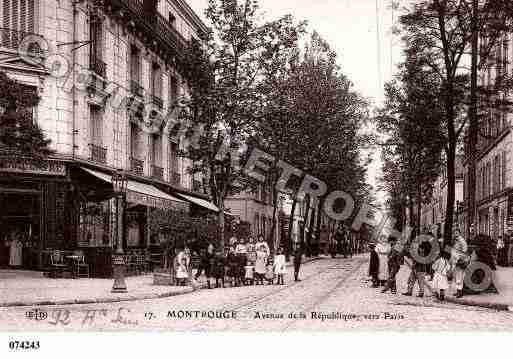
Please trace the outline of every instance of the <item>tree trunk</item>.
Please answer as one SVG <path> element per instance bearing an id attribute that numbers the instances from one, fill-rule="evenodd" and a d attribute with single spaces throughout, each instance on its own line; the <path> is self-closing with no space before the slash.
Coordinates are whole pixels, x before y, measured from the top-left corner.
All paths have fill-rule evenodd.
<path id="1" fill-rule="evenodd" d="M 224 253 L 225 243 L 225 235 L 224 226 L 225 222 L 224 213 L 224 200 L 221 198 L 218 205 L 219 210 L 218 219 L 218 225 L 219 237 L 220 235 L 219 241 L 220 249 L 221 253 Z"/>
<path id="2" fill-rule="evenodd" d="M 417 228 L 417 235 L 420 235 L 421 233 L 421 219 L 422 199 L 422 194 L 420 184 L 417 189 L 417 216 L 416 220 L 417 220 L 416 224 Z"/>
<path id="3" fill-rule="evenodd" d="M 294 220 L 294 216 L 297 203 L 297 199 L 296 196 L 294 196 L 291 208 L 291 212 L 289 218 L 288 230 L 287 237 L 287 251 L 288 249 L 287 255 L 290 255 L 290 253 L 293 247 L 292 242 L 292 233 Z"/>
<path id="4" fill-rule="evenodd" d="M 306 213 L 304 221 L 303 237 L 305 238 L 306 249 L 305 253 L 307 257 L 310 257 L 310 239 L 309 226 L 309 222 L 311 214 L 310 205 L 310 197 L 308 194 L 306 197 Z"/>
<path id="5" fill-rule="evenodd" d="M 319 200 L 318 207 L 318 213 L 315 232 L 317 239 L 317 247 L 316 252 L 317 256 L 320 252 L 321 230 L 321 221 L 322 223 L 321 211 L 322 207 L 323 209 L 325 197 L 323 197 Z"/>
<path id="6" fill-rule="evenodd" d="M 414 227 L 414 221 L 415 223 L 414 216 L 414 208 L 412 196 L 409 196 L 408 200 L 408 204 L 409 218 L 408 217 L 410 227 Z"/>
<path id="7" fill-rule="evenodd" d="M 278 194 L 276 190 L 276 186 L 273 186 L 273 212 L 271 230 L 269 236 L 269 243 L 272 243 L 272 248 L 273 258 L 276 253 L 276 249 L 279 247 L 278 238 L 275 238 L 276 226 L 276 219 L 277 205 L 278 201 L 277 198 Z"/>
<path id="8" fill-rule="evenodd" d="M 468 155 L 468 174 L 465 194 L 467 203 L 466 210 L 466 237 L 470 239 L 470 226 L 475 222 L 476 200 L 476 161 L 478 134 L 478 125 L 477 104 L 478 100 L 477 91 L 478 69 L 478 0 L 472 0 L 472 21 L 471 72 L 470 103 L 468 116 L 469 120 L 469 130 L 468 147 L 466 151 Z"/>
<path id="9" fill-rule="evenodd" d="M 449 244 L 452 238 L 452 232 L 454 211 L 455 193 L 455 166 L 456 148 L 456 144 L 449 143 L 447 151 L 447 193 L 446 214 L 444 228 L 444 248 Z"/>

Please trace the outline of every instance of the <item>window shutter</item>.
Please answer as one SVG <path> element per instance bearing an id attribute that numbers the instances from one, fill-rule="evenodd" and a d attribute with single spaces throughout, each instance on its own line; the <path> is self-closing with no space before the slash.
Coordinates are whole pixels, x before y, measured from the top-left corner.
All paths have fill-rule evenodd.
<path id="1" fill-rule="evenodd" d="M 33 33 L 35 30 L 35 0 L 26 0 L 28 1 L 27 20 L 27 32 Z"/>
<path id="2" fill-rule="evenodd" d="M 506 187 L 506 164 L 507 166 L 506 158 L 507 152 L 505 151 L 503 151 L 502 156 L 502 168 L 501 170 L 502 174 L 501 179 L 502 177 L 502 181 L 501 185 L 502 189 L 505 189 Z"/>

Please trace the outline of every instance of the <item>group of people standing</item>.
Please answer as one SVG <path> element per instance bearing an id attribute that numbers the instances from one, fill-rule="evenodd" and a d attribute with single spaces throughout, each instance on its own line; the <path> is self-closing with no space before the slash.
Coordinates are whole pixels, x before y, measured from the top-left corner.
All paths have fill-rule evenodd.
<path id="1" fill-rule="evenodd" d="M 465 269 L 469 265 L 470 257 L 467 253 L 468 245 L 458 229 L 454 229 L 450 251 L 442 250 L 442 244 L 439 239 L 440 253 L 434 261 L 427 260 L 432 248 L 432 243 L 437 240 L 433 235 L 429 241 L 422 241 L 414 251 L 410 250 L 411 242 L 401 248 L 396 245 L 396 238 L 381 236 L 377 244 L 371 244 L 369 274 L 372 280 L 372 287 L 384 287 L 381 292 L 386 293 L 389 289 L 393 294 L 397 294 L 396 276 L 402 264 L 406 263 L 411 270 L 407 281 L 407 288 L 403 295 L 412 297 L 414 287 L 417 282 L 419 290 L 417 297 L 423 297 L 426 285 L 431 289 L 436 297 L 441 300 L 445 299 L 446 292 L 449 288 L 449 282 L 452 282 L 452 286 L 456 290 L 455 295 L 458 299 L 463 296 Z M 431 286 L 427 282 L 427 277 L 432 281 Z"/>
<path id="2" fill-rule="evenodd" d="M 251 285 L 263 285 L 264 281 L 270 284 L 274 284 L 275 280 L 277 285 L 285 285 L 284 279 L 286 272 L 286 258 L 282 248 L 278 248 L 275 255 L 272 257 L 270 248 L 263 236 L 259 236 L 256 241 L 253 237 L 249 237 L 247 241 L 243 238 L 237 239 L 235 236 L 230 239 L 226 252 L 216 251 L 214 246 L 211 243 L 200 255 L 199 266 L 194 278 L 198 280 L 200 276 L 204 273 L 207 279 L 207 284 L 208 288 L 212 288 L 213 284 L 211 281 L 215 280 L 215 287 L 225 286 L 225 279 L 227 279 L 232 286 Z M 294 254 L 294 268 L 295 280 L 299 281 L 299 272 L 302 254 L 299 245 Z"/>

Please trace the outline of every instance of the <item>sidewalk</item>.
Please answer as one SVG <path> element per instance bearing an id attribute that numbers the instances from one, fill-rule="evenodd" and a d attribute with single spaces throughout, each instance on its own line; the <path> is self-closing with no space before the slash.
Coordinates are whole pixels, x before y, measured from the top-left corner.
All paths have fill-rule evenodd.
<path id="1" fill-rule="evenodd" d="M 0 271 L 0 307 L 81 304 L 116 302 L 163 298 L 190 293 L 199 289 L 206 288 L 206 281 L 200 281 L 198 286 L 194 288 L 190 286 L 185 287 L 153 285 L 153 274 L 129 277 L 126 278 L 128 293 L 111 293 L 114 279 L 92 278 L 70 279 L 54 279 L 41 276 L 39 272 L 19 271 Z M 320 257 L 315 257 L 302 260 L 303 264 L 320 259 Z M 287 263 L 291 267 L 294 263 Z"/>
<path id="2" fill-rule="evenodd" d="M 446 301 L 452 303 L 489 308 L 498 310 L 513 311 L 513 267 L 497 267 L 497 271 L 494 271 L 494 282 L 499 294 L 487 293 L 472 295 L 466 295 L 461 298 L 455 298 L 452 294 L 456 291 L 450 287 L 446 296 Z M 398 293 L 405 292 L 407 287 L 407 280 L 410 273 L 410 269 L 408 265 L 403 265 L 397 275 Z M 435 297 L 427 287 L 425 290 L 425 295 Z M 415 296 L 418 290 L 418 286 L 416 284 L 414 290 L 414 294 Z M 432 282 L 428 281 L 427 283 L 431 286 Z"/>

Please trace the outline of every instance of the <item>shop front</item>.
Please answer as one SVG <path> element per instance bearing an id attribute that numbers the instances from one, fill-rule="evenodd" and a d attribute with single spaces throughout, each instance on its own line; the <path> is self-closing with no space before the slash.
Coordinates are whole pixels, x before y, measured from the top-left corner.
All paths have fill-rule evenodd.
<path id="1" fill-rule="evenodd" d="M 91 269 L 92 276 L 101 277 L 112 277 L 112 254 L 116 244 L 116 234 L 114 229 L 116 225 L 115 204 L 111 180 L 111 174 L 101 171 L 80 166 L 72 171 L 72 177 L 79 193 L 79 211 L 77 247 L 84 252 Z M 159 252 L 159 233 L 153 233 L 150 228 L 149 219 L 152 211 L 156 209 L 172 210 L 185 213 L 189 213 L 189 204 L 185 201 L 170 195 L 149 184 L 129 179 L 127 186 L 126 201 L 124 212 L 123 246 L 127 263 L 158 262 Z"/>
<path id="2" fill-rule="evenodd" d="M 70 186 L 65 162 L 51 159 L 43 160 L 35 160 L 30 157 L 10 156 L 0 156 L 0 268 L 10 268 L 36 270 L 42 267 L 44 259 L 45 248 L 66 246 L 66 235 L 70 227 Z"/>

